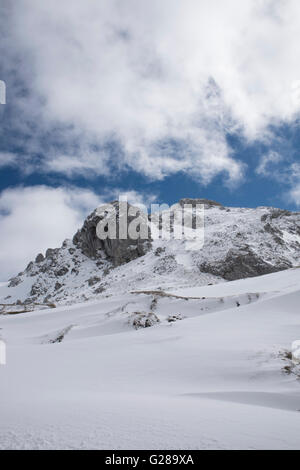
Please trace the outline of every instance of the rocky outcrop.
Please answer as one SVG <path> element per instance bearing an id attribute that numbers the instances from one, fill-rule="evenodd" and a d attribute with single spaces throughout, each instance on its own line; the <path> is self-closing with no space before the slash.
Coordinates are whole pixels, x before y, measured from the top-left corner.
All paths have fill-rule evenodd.
<path id="1" fill-rule="evenodd" d="M 40 263 L 40 262 L 44 261 L 44 255 L 40 253 L 41 254 L 38 254 L 35 260 L 36 263 Z"/>
<path id="2" fill-rule="evenodd" d="M 268 274 L 290 268 L 292 265 L 287 261 L 279 261 L 275 266 L 267 262 L 261 257 L 257 256 L 249 247 L 245 247 L 238 250 L 232 249 L 228 251 L 225 259 L 213 263 L 205 262 L 200 264 L 199 268 L 202 272 L 209 273 L 229 281 L 262 275 Z"/>
<path id="3" fill-rule="evenodd" d="M 113 209 L 112 213 L 103 206 L 103 210 L 100 208 L 92 213 L 85 221 L 83 226 L 75 235 L 72 242 L 87 256 L 94 259 L 104 252 L 107 257 L 112 261 L 114 266 L 118 266 L 131 261 L 136 258 L 145 254 L 149 249 L 151 245 L 150 237 L 151 239 L 150 228 L 147 228 L 147 237 L 143 238 L 133 239 L 130 237 L 129 228 L 131 223 L 139 217 L 147 226 L 147 216 L 138 209 L 134 210 L 133 206 L 126 203 L 122 203 L 122 208 L 117 200 L 109 204 Z M 116 221 L 115 230 L 116 228 L 116 238 L 112 239 L 109 235 L 106 239 L 100 239 L 96 232 L 99 221 L 108 227 L 114 217 Z M 125 221 L 127 228 L 127 232 L 124 238 L 119 238 L 119 230 L 121 221 L 121 217 L 126 218 Z"/>
<path id="4" fill-rule="evenodd" d="M 194 206 L 202 204 L 203 205 L 206 207 L 217 207 L 222 208 L 223 206 L 222 204 L 215 201 L 201 198 L 199 199 L 184 198 L 179 201 L 179 205 L 182 207 L 185 205 L 190 205 Z"/>

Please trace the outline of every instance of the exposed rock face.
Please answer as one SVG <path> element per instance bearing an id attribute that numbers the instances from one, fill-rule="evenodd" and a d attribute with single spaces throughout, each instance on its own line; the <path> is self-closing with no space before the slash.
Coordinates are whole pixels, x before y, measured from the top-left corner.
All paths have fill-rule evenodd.
<path id="1" fill-rule="evenodd" d="M 18 276 L 11 278 L 9 281 L 8 287 L 15 287 L 19 285 L 22 281 L 21 277 L 20 276 L 19 274 Z"/>
<path id="2" fill-rule="evenodd" d="M 100 219 L 97 215 L 95 211 L 87 217 L 81 229 L 77 231 L 73 238 L 73 242 L 75 246 L 81 250 L 87 257 L 92 258 L 96 258 L 103 249 L 103 244 L 101 240 L 97 237 L 96 232 L 96 228 Z"/>
<path id="3" fill-rule="evenodd" d="M 202 252 L 194 255 L 200 271 L 219 276 L 228 281 L 267 274 L 293 267 L 300 261 L 300 214 L 279 209 L 262 207 L 256 209 L 234 208 L 226 208 L 221 212 L 221 206 L 218 211 L 213 208 L 205 211 L 205 242 Z"/>
<path id="4" fill-rule="evenodd" d="M 123 207 L 121 208 L 118 201 L 115 201 L 110 204 L 114 209 L 114 213 L 110 213 L 104 208 L 102 212 L 94 211 L 85 221 L 83 226 L 75 235 L 72 242 L 87 256 L 94 259 L 98 257 L 99 253 L 104 252 L 108 258 L 112 260 L 115 267 L 144 255 L 149 249 L 151 245 L 150 238 L 150 229 L 147 228 L 148 234 L 146 238 L 132 239 L 128 231 L 131 222 L 135 221 L 138 216 L 147 224 L 147 216 L 137 209 L 137 211 L 127 203 L 122 203 Z M 96 231 L 98 223 L 102 221 L 106 222 L 108 228 L 113 217 L 116 217 L 116 238 L 112 240 L 109 236 L 105 239 L 100 239 L 97 235 Z M 121 217 L 126 217 L 127 232 L 127 236 L 124 240 L 119 238 L 119 230 Z M 131 211 L 136 215 L 130 215 Z"/>
<path id="5" fill-rule="evenodd" d="M 46 258 L 48 259 L 52 259 L 56 257 L 54 256 L 56 256 L 58 252 L 58 248 L 54 249 L 48 248 L 46 251 Z"/>
<path id="6" fill-rule="evenodd" d="M 198 204 L 202 204 L 207 207 L 214 207 L 212 206 L 219 207 L 223 207 L 222 204 L 218 203 L 218 202 L 206 199 L 198 199 L 184 198 L 179 201 L 179 205 L 182 207 L 185 205 L 190 205 L 195 206 Z"/>
<path id="7" fill-rule="evenodd" d="M 279 262 L 276 266 L 266 262 L 260 257 L 255 254 L 249 247 L 238 250 L 233 249 L 229 250 L 224 260 L 213 263 L 204 262 L 199 267 L 202 272 L 204 272 L 219 276 L 228 281 L 268 274 L 290 268 L 292 265 L 290 262 L 286 261 Z"/>
<path id="8" fill-rule="evenodd" d="M 39 253 L 41 254 L 38 254 L 35 260 L 36 263 L 40 263 L 40 262 L 44 261 L 44 257 L 43 254 Z"/>

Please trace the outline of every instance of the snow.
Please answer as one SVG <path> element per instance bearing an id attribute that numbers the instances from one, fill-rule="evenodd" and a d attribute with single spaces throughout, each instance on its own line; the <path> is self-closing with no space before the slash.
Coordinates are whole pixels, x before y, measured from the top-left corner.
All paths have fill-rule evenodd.
<path id="1" fill-rule="evenodd" d="M 285 360 L 284 353 L 298 347 L 300 332 L 300 269 L 294 269 L 260 277 L 206 286 L 182 284 L 176 277 L 169 277 L 166 283 L 168 291 L 152 292 L 150 278 L 135 287 L 140 293 L 125 292 L 126 283 L 117 291 L 85 303 L 61 306 L 55 309 L 30 312 L 25 314 L 0 316 L 0 339 L 6 343 L 6 366 L 0 366 L 0 449 L 263 449 L 300 449 L 300 385 L 297 375 L 284 373 Z M 134 313 L 154 311 L 160 322 L 149 328 L 134 329 L 131 321 Z M 186 270 L 190 270 L 190 259 L 179 254 L 178 260 Z M 168 322 L 170 315 L 177 316 L 178 321 Z M 139 267 L 141 260 L 135 260 L 134 267 Z"/>
<path id="2" fill-rule="evenodd" d="M 297 340 L 293 342 L 291 347 L 291 351 L 293 352 L 298 350 L 296 349 L 300 349 L 300 340 Z"/>
<path id="3" fill-rule="evenodd" d="M 300 348 L 298 349 L 297 350 L 293 352 L 293 359 L 296 363 L 300 362 Z"/>
<path id="4" fill-rule="evenodd" d="M 297 340 L 293 342 L 291 348 L 292 354 L 292 358 L 295 363 L 300 363 L 300 340 Z"/>

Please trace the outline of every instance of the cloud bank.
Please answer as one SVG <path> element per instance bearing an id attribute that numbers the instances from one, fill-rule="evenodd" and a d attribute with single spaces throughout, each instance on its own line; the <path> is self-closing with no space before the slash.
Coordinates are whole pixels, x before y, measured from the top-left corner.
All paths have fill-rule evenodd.
<path id="1" fill-rule="evenodd" d="M 298 0 L 232 0 L 188 1 L 174 0 L 154 1 L 140 0 L 67 0 L 63 2 L 56 0 L 18 0 L 5 9 L 2 43 L 6 59 L 4 66 L 9 98 L 15 112 L 6 118 L 22 141 L 22 157 L 28 171 L 59 172 L 71 177 L 76 176 L 110 175 L 114 172 L 132 169 L 154 180 L 182 171 L 204 183 L 209 183 L 216 175 L 223 174 L 230 185 L 242 180 L 245 166 L 234 154 L 226 139 L 228 132 L 241 132 L 247 140 L 270 140 L 269 125 L 294 120 L 300 108 L 299 64 L 300 60 L 299 37 L 300 5 Z"/>

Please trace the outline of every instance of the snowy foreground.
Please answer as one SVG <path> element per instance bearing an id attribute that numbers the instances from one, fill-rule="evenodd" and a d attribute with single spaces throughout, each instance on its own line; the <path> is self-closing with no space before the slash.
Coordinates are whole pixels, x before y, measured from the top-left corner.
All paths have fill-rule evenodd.
<path id="1" fill-rule="evenodd" d="M 280 273 L 210 286 L 168 290 L 168 297 L 149 292 L 106 296 L 96 302 L 22 314 L 0 316 L 0 337 L 7 344 L 7 364 L 0 367 L 0 449 L 79 449 L 83 448 L 114 449 L 300 449 L 300 382 L 297 375 L 300 368 L 288 358 L 292 343 L 300 338 L 300 269 L 292 269 Z M 150 312 L 161 321 L 150 328 L 134 329 L 133 324 L 138 312 Z"/>

